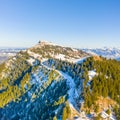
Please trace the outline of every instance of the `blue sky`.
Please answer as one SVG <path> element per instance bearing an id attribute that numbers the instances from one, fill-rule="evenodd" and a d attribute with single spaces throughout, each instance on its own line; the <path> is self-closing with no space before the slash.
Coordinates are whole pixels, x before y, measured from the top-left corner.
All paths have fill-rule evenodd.
<path id="1" fill-rule="evenodd" d="M 76 47 L 90 47 L 88 48 L 103 47 L 105 46 L 110 47 L 120 47 L 120 0 L 0 0 L 0 46 L 22 47 L 30 47 L 34 45 L 40 40 L 45 40 L 53 42 L 62 45 Z"/>

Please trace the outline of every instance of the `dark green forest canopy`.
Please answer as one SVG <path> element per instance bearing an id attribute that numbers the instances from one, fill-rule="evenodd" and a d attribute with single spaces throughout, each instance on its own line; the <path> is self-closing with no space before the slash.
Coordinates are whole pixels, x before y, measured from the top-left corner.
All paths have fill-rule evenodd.
<path id="1" fill-rule="evenodd" d="M 3 62 L 0 66 L 0 77 L 1 75 L 0 80 L 0 107 L 3 107 L 11 101 L 15 101 L 18 98 L 24 93 L 25 93 L 24 84 L 25 86 L 26 82 L 30 80 L 30 74 L 29 74 L 32 69 L 31 65 L 27 62 L 27 58 L 29 58 L 29 55 L 28 54 L 24 52 L 19 52 L 21 53 L 17 53 L 19 54 L 15 56 L 17 57 L 12 58 L 4 63 Z M 7 64 L 10 63 L 9 65 Z M 29 87 L 29 82 L 28 85 Z"/>
<path id="2" fill-rule="evenodd" d="M 120 62 L 115 60 L 109 59 L 101 58 L 101 60 L 94 60 L 94 58 L 88 58 L 84 63 L 85 70 L 87 67 L 87 71 L 92 70 L 95 70 L 97 74 L 98 75 L 94 76 L 91 82 L 91 86 L 87 86 L 87 83 L 89 80 L 87 75 L 84 75 L 85 80 L 84 85 L 84 97 L 86 106 L 89 107 L 94 104 L 95 104 L 95 102 L 99 96 L 103 96 L 104 98 L 109 97 L 117 102 L 118 106 L 119 106 L 120 106 Z M 119 116 L 119 110 L 120 108 L 118 107 L 116 111 L 118 111 L 117 113 Z M 88 74 L 87 72 L 85 73 Z"/>
<path id="3" fill-rule="evenodd" d="M 98 60 L 96 61 L 93 59 L 88 58 L 86 62 L 85 63 L 88 69 L 92 68 L 91 69 L 92 71 L 92 69 L 96 70 L 97 74 L 93 79 L 91 86 L 92 88 L 92 93 L 93 93 L 104 96 L 105 97 L 109 96 L 110 97 L 115 100 L 119 103 L 120 103 L 120 97 L 119 99 L 120 95 L 120 62 L 119 62 L 115 60 L 108 60 L 104 58 L 101 59 L 103 60 Z M 91 65 L 91 67 L 90 68 L 87 66 Z"/>
<path id="4" fill-rule="evenodd" d="M 100 60 L 96 60 L 92 57 L 88 57 L 83 63 L 79 64 L 70 63 L 67 61 L 63 61 L 55 59 L 49 59 L 47 64 L 49 66 L 62 71 L 68 74 L 73 78 L 77 88 L 81 86 L 82 88 L 83 81 L 84 79 L 84 85 L 82 89 L 84 94 L 80 94 L 84 97 L 86 107 L 89 107 L 95 104 L 96 99 L 101 96 L 105 98 L 108 97 L 112 99 L 117 102 L 118 105 L 120 105 L 120 62 L 113 60 L 109 59 L 109 60 L 106 59 L 101 57 Z M 1 64 L 0 67 L 0 75 L 4 74 L 5 72 L 7 77 L 1 77 L 0 80 L 0 92 L 1 102 L 0 107 L 3 107 L 11 101 L 15 100 L 14 101 L 25 93 L 24 84 L 25 86 L 26 82 L 30 80 L 30 74 L 33 69 L 33 67 L 26 61 L 28 60 L 30 56 L 25 52 L 21 52 L 14 58 L 17 58 L 12 60 L 11 67 L 7 68 L 6 67 L 5 63 Z M 97 74 L 93 78 L 90 84 L 90 86 L 86 86 L 89 80 L 88 74 L 89 70 L 95 70 Z M 119 118 L 119 113 L 120 111 L 118 106 L 116 109 L 115 107 L 115 111 Z M 28 85 L 30 88 L 29 84 Z"/>

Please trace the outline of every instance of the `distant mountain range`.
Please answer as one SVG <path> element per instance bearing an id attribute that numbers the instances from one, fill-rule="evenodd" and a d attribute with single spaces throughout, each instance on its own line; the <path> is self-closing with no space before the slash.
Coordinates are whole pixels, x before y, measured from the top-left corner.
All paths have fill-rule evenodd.
<path id="1" fill-rule="evenodd" d="M 110 59 L 115 59 L 120 61 L 120 48 L 112 48 L 105 47 L 101 48 L 85 48 L 79 49 L 91 55 L 96 55 L 104 57 L 109 59 L 112 58 Z M 3 47 L 5 48 L 1 47 L 3 48 L 0 47 L 0 63 L 1 63 L 9 58 L 9 57 L 17 55 L 15 54 L 22 50 L 24 50 L 27 48 L 17 48 Z M 64 57 L 65 56 L 60 54 L 59 56 L 57 55 L 54 57 L 58 58 L 65 59 Z M 46 44 L 48 43 L 44 41 L 44 42 L 41 43 L 44 44 L 42 43 Z M 52 43 L 49 42 L 48 44 L 50 45 L 51 44 L 52 46 Z M 73 62 L 73 57 L 72 60 Z M 54 45 L 55 47 L 55 44 Z"/>
<path id="2" fill-rule="evenodd" d="M 97 55 L 108 58 L 109 60 L 109 58 L 113 59 L 120 60 L 120 48 L 109 48 L 105 47 L 103 48 L 97 48 L 93 49 L 89 48 L 91 49 L 87 48 L 81 49 L 82 50 L 85 52 L 86 52 L 93 55 Z"/>
<path id="3" fill-rule="evenodd" d="M 12 52 L 10 53 L 14 52 L 12 53 L 19 52 L 21 50 L 25 50 L 27 48 L 23 48 L 15 47 L 16 48 L 12 47 L 0 47 L 0 53 L 4 53 L 5 51 L 7 53 Z"/>
<path id="4" fill-rule="evenodd" d="M 1 63 L 8 59 L 9 57 L 17 55 L 15 54 L 22 50 L 25 50 L 25 48 L 11 48 L 5 47 L 7 48 L 3 47 L 5 48 L 1 47 L 0 50 L 0 63 Z"/>

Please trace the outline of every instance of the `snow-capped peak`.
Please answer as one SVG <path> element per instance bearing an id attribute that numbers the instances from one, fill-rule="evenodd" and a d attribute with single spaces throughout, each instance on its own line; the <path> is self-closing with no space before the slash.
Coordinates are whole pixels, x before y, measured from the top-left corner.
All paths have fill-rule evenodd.
<path id="1" fill-rule="evenodd" d="M 35 56 L 37 55 L 37 59 L 39 54 L 39 56 L 40 60 L 48 58 L 53 58 L 57 59 L 66 60 L 70 62 L 73 62 L 82 58 L 85 57 L 89 56 L 88 54 L 80 50 L 74 49 L 70 47 L 65 47 L 58 45 L 55 44 L 51 42 L 45 41 L 41 40 L 43 41 L 39 41 L 39 43 L 35 46 L 29 49 L 28 48 L 28 53 L 30 53 L 30 55 L 34 53 L 34 57 Z"/>
<path id="2" fill-rule="evenodd" d="M 118 48 L 113 48 L 109 47 L 111 48 L 105 47 L 103 48 L 89 49 L 82 49 L 83 51 L 93 55 L 97 55 L 102 56 L 108 58 L 119 60 L 120 58 L 120 49 Z"/>

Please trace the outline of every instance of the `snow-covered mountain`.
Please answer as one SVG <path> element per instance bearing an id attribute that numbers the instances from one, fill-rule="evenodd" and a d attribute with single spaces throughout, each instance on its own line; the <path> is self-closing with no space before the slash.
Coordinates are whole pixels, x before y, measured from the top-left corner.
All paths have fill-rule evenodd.
<path id="1" fill-rule="evenodd" d="M 104 100 L 101 96 L 97 96 L 101 98 L 96 98 L 96 92 L 102 91 L 103 87 L 107 84 L 102 84 L 108 77 L 111 77 L 111 72 L 106 69 L 108 75 L 104 74 L 101 78 L 97 72 L 101 73 L 105 71 L 100 71 L 101 69 L 99 65 L 99 70 L 97 68 L 98 63 L 103 59 L 87 53 L 81 50 L 75 49 L 69 47 L 65 47 L 48 42 L 44 41 L 40 41 L 39 43 L 31 48 L 19 52 L 14 56 L 9 59 L 2 64 L 0 64 L 0 116 L 1 120 L 61 120 L 91 120 L 97 117 L 102 113 L 106 114 L 107 116 L 112 118 L 113 112 L 111 106 L 114 106 L 114 102 L 109 97 Z M 99 100 L 106 101 L 110 100 L 106 105 L 102 106 Z M 97 90 L 99 85 L 98 78 L 102 81 L 102 77 L 104 78 L 101 86 L 99 87 L 99 91 Z M 108 109 L 112 110 L 110 116 L 104 111 Z M 120 63 L 115 63 L 116 67 Z M 112 68 L 111 66 L 104 68 Z M 97 80 L 93 77 L 98 77 Z M 91 91 L 93 87 L 94 92 Z M 119 71 L 113 73 L 118 73 Z M 96 82 L 93 84 L 94 80 Z M 118 95 L 115 93 L 116 97 Z M 97 64 L 97 60 L 99 61 Z"/>
<path id="2" fill-rule="evenodd" d="M 98 55 L 104 57 L 113 59 L 120 60 L 120 48 L 111 48 L 103 47 L 105 48 L 101 48 L 89 49 L 88 48 L 82 49 L 80 50 L 84 50 L 83 51 L 93 55 Z"/>
<path id="3" fill-rule="evenodd" d="M 80 114 L 80 107 L 83 102 L 83 95 L 82 97 L 83 89 L 83 82 L 82 73 L 77 76 L 78 71 L 80 74 L 82 64 L 87 57 L 90 55 L 85 52 L 68 47 L 59 46 L 49 42 L 44 41 L 40 41 L 37 45 L 24 51 L 19 52 L 14 56 L 5 62 L 5 64 L 1 64 L 0 74 L 1 78 L 0 95 L 0 119 L 7 119 L 11 120 L 15 119 L 32 120 L 51 120 L 56 119 L 64 120 L 67 118 L 74 119 L 74 117 L 81 118 L 83 115 Z M 66 117 L 66 111 L 68 111 L 68 115 Z M 87 117 L 84 113 L 84 116 L 87 120 Z M 6 80 L 6 83 L 2 81 Z M 76 64 L 79 63 L 79 65 Z"/>
<path id="4" fill-rule="evenodd" d="M 84 59 L 82 58 L 90 55 L 88 54 L 87 53 L 82 51 L 83 50 L 74 49 L 69 47 L 65 47 L 51 43 L 52 42 L 43 41 L 39 41 L 39 43 L 33 47 L 27 50 L 28 54 L 30 54 L 34 56 L 34 57 L 39 59 L 40 60 L 44 60 L 50 58 L 60 59 L 63 60 L 67 60 L 67 61 L 75 63 L 75 62 L 79 62 L 79 60 Z"/>

